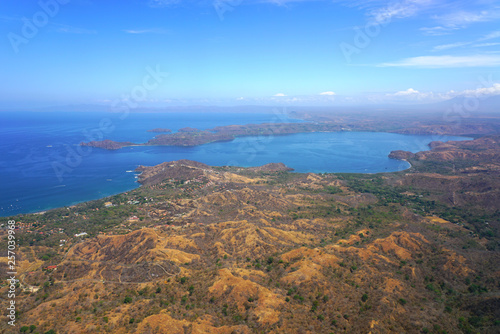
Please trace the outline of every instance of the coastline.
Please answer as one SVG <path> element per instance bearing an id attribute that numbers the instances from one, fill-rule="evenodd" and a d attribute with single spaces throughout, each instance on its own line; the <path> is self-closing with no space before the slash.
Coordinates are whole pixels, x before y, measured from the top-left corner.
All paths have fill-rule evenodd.
<path id="1" fill-rule="evenodd" d="M 33 210 L 29 210 L 21 212 L 17 212 L 12 214 L 8 213 L 0 215 L 3 217 L 7 217 L 14 216 L 21 214 L 30 214 L 42 211 L 46 211 L 59 208 L 87 202 L 95 200 L 99 200 L 105 198 L 138 188 L 137 181 L 136 179 L 133 187 L 129 187 L 124 190 L 120 190 L 111 192 L 103 196 L 98 196 L 75 201 L 73 201 L 66 205 L 65 204 L 52 206 L 50 205 L 45 206 Z M 397 160 L 402 160 L 408 163 L 408 166 L 405 168 L 400 170 L 382 171 L 384 170 L 373 172 L 368 171 L 338 172 L 334 172 L 326 170 L 317 170 L 313 173 L 350 173 L 373 174 L 386 173 L 399 172 L 410 169 L 414 166 L 406 159 L 394 159 Z M 349 131 L 349 133 L 358 133 L 361 131 Z M 141 147 L 144 145 L 135 145 L 132 147 Z M 163 145 L 147 145 L 150 146 L 165 146 Z M 307 173 L 303 172 L 297 171 L 293 173 Z M 284 136 L 293 134 L 281 134 Z M 432 150 L 429 146 L 426 150 Z M 291 167 L 295 167 L 295 166 L 288 163 Z M 469 139 L 464 137 L 463 140 L 467 140 Z"/>
<path id="2" fill-rule="evenodd" d="M 71 202 L 70 204 L 66 205 L 51 207 L 50 206 L 43 209 L 37 209 L 33 211 L 30 211 L 19 213 L 12 215 L 0 215 L 0 217 L 4 217 L 4 218 L 20 216 L 34 214 L 39 215 L 43 215 L 49 211 L 54 210 L 65 208 L 70 208 L 84 203 L 88 203 L 96 201 L 100 201 L 105 200 L 114 196 L 125 194 L 130 191 L 136 190 L 143 186 L 139 181 L 139 179 L 135 176 L 139 176 L 145 172 L 137 172 L 134 170 L 134 175 L 136 187 L 131 188 L 123 191 L 119 191 L 115 193 L 106 195 L 107 196 L 91 199 L 87 199 L 80 201 Z M 402 160 L 406 162 L 410 165 L 408 168 L 401 170 L 386 172 L 365 173 L 360 173 L 362 174 L 371 174 L 396 173 L 404 171 L 410 169 L 412 166 L 410 162 L 401 158 L 396 160 Z M 298 172 L 293 170 L 288 172 L 296 174 L 314 174 L 327 173 L 325 172 Z M 356 172 L 350 173 L 337 173 L 340 174 L 360 174 Z M 231 167 L 244 168 L 254 168 L 250 167 L 233 166 Z M 154 145 L 157 146 L 163 146 L 161 145 Z"/>

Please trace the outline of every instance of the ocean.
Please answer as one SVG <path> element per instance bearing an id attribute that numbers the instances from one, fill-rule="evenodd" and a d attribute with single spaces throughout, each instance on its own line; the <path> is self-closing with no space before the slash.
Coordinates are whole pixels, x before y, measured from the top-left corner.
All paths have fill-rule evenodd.
<path id="1" fill-rule="evenodd" d="M 310 133 L 281 136 L 249 137 L 238 138 L 231 142 L 212 143 L 194 147 L 172 147 L 166 146 L 128 147 L 115 151 L 79 146 L 82 141 L 109 139 L 119 141 L 145 142 L 156 135 L 146 131 L 155 128 L 168 128 L 174 131 L 184 127 L 207 129 L 222 125 L 276 122 L 301 122 L 299 120 L 288 118 L 286 114 L 270 110 L 270 113 L 204 113 L 200 112 L 136 113 L 127 114 L 96 112 L 0 112 L 0 216 L 36 212 L 105 197 L 139 187 L 134 170 L 140 165 L 154 165 L 167 161 L 190 159 L 217 166 L 227 165 L 256 166 L 272 162 L 282 162 L 299 172 L 330 172 L 373 173 L 399 171 L 410 167 L 407 162 L 390 159 L 386 156 L 392 151 L 400 149 L 414 152 L 428 150 L 428 143 L 434 140 L 464 140 L 469 138 L 450 136 L 405 135 L 386 133 L 364 132 Z"/>

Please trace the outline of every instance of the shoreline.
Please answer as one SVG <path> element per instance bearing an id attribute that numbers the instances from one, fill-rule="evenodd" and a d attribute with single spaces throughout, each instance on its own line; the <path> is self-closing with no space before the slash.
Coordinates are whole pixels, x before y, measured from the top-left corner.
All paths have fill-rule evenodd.
<path id="1" fill-rule="evenodd" d="M 333 122 L 320 122 L 302 119 L 302 122 L 283 122 L 253 123 L 242 125 L 237 124 L 218 126 L 202 130 L 195 128 L 186 127 L 169 133 L 161 133 L 154 136 L 146 142 L 142 143 L 136 143 L 129 141 L 118 141 L 107 139 L 85 142 L 80 142 L 79 146 L 85 146 L 114 151 L 125 147 L 148 146 L 166 146 L 193 147 L 216 142 L 220 142 L 233 141 L 237 138 L 243 137 L 268 136 L 268 137 L 289 135 L 305 133 L 369 132 L 380 133 L 390 133 L 403 135 L 454 136 L 468 138 L 462 135 L 453 133 L 445 134 L 422 130 L 421 133 L 410 133 L 406 127 L 391 129 L 383 127 L 372 127 L 361 124 L 349 124 L 349 125 Z M 155 129 L 151 129 L 146 132 L 154 132 Z"/>
<path id="2" fill-rule="evenodd" d="M 65 208 L 70 208 L 80 204 L 85 203 L 102 200 L 118 195 L 124 194 L 130 191 L 136 190 L 143 186 L 140 182 L 136 179 L 138 186 L 128 190 L 122 191 L 101 197 L 97 198 L 79 201 L 72 202 L 71 204 L 53 207 L 49 207 L 44 209 L 37 209 L 36 211 L 28 212 L 24 212 L 5 216 L 0 214 L 0 217 L 5 218 L 20 216 L 29 215 L 42 215 L 48 212 L 48 211 Z M 323 173 L 334 174 L 361 174 L 372 175 L 388 173 L 397 173 L 402 172 L 411 168 L 412 166 L 410 162 L 403 159 L 393 159 L 396 160 L 402 160 L 407 162 L 410 166 L 402 170 L 391 171 L 387 171 L 371 173 L 347 172 L 303 172 L 289 171 L 290 173 L 299 174 L 315 174 L 315 175 Z M 232 166 L 231 167 L 242 168 L 246 168 L 259 167 L 257 166 L 246 167 L 236 166 Z M 134 169 L 134 175 L 139 175 L 143 173 L 136 173 Z M 222 166 L 210 166 L 213 167 L 224 167 Z"/>
<path id="3" fill-rule="evenodd" d="M 6 215 L 0 214 L 0 217 L 12 217 L 20 215 L 37 214 L 42 214 L 39 212 L 45 212 L 50 210 L 62 208 L 67 207 L 74 205 L 92 201 L 104 199 L 108 197 L 117 195 L 127 191 L 138 189 L 140 186 L 139 184 L 138 186 L 104 196 L 105 197 L 100 197 L 78 201 L 74 201 L 67 205 L 58 206 L 52 207 L 48 206 L 42 209 L 29 210 L 29 211 L 11 214 Z M 407 168 L 400 170 L 387 171 L 373 172 L 332 172 L 322 171 L 312 172 L 315 174 L 321 173 L 346 174 L 373 174 L 392 173 L 396 173 L 411 169 L 414 166 L 406 159 L 393 159 L 396 160 L 401 160 L 407 162 L 409 166 Z M 345 131 L 343 132 L 356 133 L 361 133 L 365 132 L 369 133 L 373 131 Z M 132 145 L 135 146 L 166 146 L 164 145 L 160 145 Z M 461 137 L 465 141 L 470 140 L 468 137 L 456 136 L 454 137 Z M 308 173 L 306 172 L 294 172 L 292 173 Z M 429 146 L 426 151 L 432 150 Z M 291 134 L 280 134 L 283 135 L 293 135 Z M 409 135 L 407 134 L 398 134 L 401 135 Z M 135 172 L 132 174 L 137 175 L 137 173 Z M 134 183 L 138 183 L 136 179 Z"/>

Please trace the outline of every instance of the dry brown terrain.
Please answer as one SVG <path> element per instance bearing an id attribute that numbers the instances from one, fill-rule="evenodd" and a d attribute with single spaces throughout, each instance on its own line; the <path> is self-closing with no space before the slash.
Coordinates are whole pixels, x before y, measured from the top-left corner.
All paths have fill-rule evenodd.
<path id="1" fill-rule="evenodd" d="M 55 257 L 44 264 L 31 253 L 45 251 L 41 246 L 23 247 L 20 254 L 23 292 L 18 294 L 19 326 L 14 332 L 4 323 L 0 324 L 1 332 L 18 333 L 20 326 L 36 325 L 39 334 L 53 329 L 58 333 L 397 333 L 495 333 L 498 329 L 499 293 L 498 251 L 490 242 L 498 239 L 473 229 L 475 222 L 454 223 L 434 213 L 419 213 L 409 204 L 425 200 L 442 203 L 443 207 L 467 207 L 469 201 L 476 201 L 473 209 L 492 214 L 498 209 L 498 173 L 495 169 L 499 150 L 497 139 L 487 138 L 472 142 L 433 144 L 433 150 L 412 156 L 414 169 L 400 173 L 362 177 L 358 180 L 338 175 L 290 174 L 282 164 L 260 168 L 213 167 L 186 160 L 141 168 L 143 187 L 136 191 L 139 197 L 154 198 L 136 206 L 136 214 L 144 218 L 141 225 L 129 219 L 116 228 L 80 241 L 74 237 Z M 457 161 L 460 152 L 474 165 L 458 166 L 438 165 L 447 172 L 426 171 L 428 162 Z M 385 189 L 401 189 L 396 201 Z M 489 218 L 490 229 L 496 231 L 499 222 Z M 355 190 L 374 185 L 373 192 Z M 43 270 L 48 264 L 57 265 L 57 269 Z M 6 286 L 0 293 L 6 295 Z"/>

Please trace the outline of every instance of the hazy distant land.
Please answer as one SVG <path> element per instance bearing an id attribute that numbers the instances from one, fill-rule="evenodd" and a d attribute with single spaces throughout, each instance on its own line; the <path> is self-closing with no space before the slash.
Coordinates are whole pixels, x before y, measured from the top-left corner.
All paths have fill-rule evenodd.
<path id="1" fill-rule="evenodd" d="M 149 146 L 154 145 L 177 146 L 195 146 L 215 142 L 231 141 L 238 137 L 253 136 L 267 136 L 317 132 L 362 131 L 387 132 L 403 134 L 422 135 L 455 135 L 470 136 L 487 135 L 497 133 L 500 128 L 500 118 L 492 116 L 489 123 L 471 117 L 459 119 L 455 118 L 443 119 L 436 119 L 436 116 L 428 116 L 417 120 L 415 115 L 404 114 L 396 115 L 369 115 L 320 113 L 292 112 L 290 116 L 307 121 L 302 123 L 271 123 L 219 126 L 205 130 L 188 127 L 180 129 L 172 134 L 170 129 L 159 128 L 148 130 L 148 132 L 165 133 L 156 136 L 145 143 L 121 142 L 113 141 L 108 139 L 100 141 L 83 142 L 79 145 L 100 148 L 110 150 L 115 150 L 129 146 Z"/>

